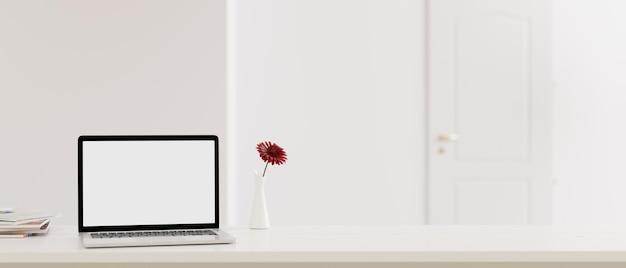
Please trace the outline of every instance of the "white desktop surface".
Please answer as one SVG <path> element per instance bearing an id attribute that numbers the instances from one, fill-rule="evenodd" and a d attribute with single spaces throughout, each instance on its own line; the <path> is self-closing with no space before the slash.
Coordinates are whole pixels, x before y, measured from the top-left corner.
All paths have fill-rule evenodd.
<path id="1" fill-rule="evenodd" d="M 250 230 L 246 228 L 222 228 L 237 238 L 235 244 L 87 249 L 81 247 L 76 226 L 63 226 L 51 225 L 50 233 L 45 236 L 20 239 L 0 239 L 0 268 L 5 263 L 145 263 L 436 263 L 440 262 L 457 263 L 499 262 L 503 263 L 524 262 L 566 262 L 570 263 L 619 262 L 626 266 L 626 226 L 411 226 L 276 226 L 266 230 Z"/>

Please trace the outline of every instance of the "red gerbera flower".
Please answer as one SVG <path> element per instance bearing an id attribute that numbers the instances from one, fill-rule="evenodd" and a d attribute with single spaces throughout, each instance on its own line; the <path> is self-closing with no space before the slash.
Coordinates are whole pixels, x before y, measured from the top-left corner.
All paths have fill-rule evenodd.
<path id="1" fill-rule="evenodd" d="M 287 156 L 283 148 L 274 143 L 267 141 L 257 144 L 256 148 L 261 158 L 266 164 L 263 174 L 263 177 L 268 166 L 271 162 L 272 165 L 281 165 L 285 163 L 287 159 Z"/>

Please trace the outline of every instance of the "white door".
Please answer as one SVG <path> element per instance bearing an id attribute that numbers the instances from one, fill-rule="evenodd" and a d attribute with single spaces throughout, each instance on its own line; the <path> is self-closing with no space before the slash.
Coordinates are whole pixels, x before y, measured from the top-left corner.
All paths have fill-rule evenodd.
<path id="1" fill-rule="evenodd" d="M 430 0 L 428 4 L 428 152 L 428 223 L 433 224 L 541 224 L 551 222 L 551 125 L 550 0 Z"/>

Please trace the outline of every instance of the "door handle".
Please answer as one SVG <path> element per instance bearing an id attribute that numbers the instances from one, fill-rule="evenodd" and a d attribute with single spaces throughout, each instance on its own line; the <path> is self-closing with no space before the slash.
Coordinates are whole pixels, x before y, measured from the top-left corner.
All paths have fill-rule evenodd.
<path id="1" fill-rule="evenodd" d="M 453 142 L 457 141 L 459 137 L 458 136 L 457 134 L 441 134 L 440 136 L 439 134 L 438 140 L 441 142 Z"/>

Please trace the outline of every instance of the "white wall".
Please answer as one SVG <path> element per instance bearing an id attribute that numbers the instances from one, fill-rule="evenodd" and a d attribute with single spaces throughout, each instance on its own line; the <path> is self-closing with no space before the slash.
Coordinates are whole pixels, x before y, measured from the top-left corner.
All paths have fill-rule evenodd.
<path id="1" fill-rule="evenodd" d="M 555 191 L 555 213 L 554 222 L 561 224 L 607 223 L 626 224 L 626 213 L 624 213 L 626 181 L 625 157 L 626 147 L 626 128 L 624 117 L 626 113 L 626 43 L 626 17 L 623 13 L 626 9 L 626 2 L 619 0 L 553 0 L 554 10 L 554 73 L 557 86 L 555 93 L 555 146 L 554 167 L 557 183 Z"/>
<path id="2" fill-rule="evenodd" d="M 304 0 L 300 1 L 278 0 L 236 0 L 234 4 L 234 46 L 236 58 L 232 60 L 235 104 L 233 117 L 235 136 L 234 165 L 231 169 L 235 179 L 237 199 L 234 221 L 244 225 L 248 223 L 253 192 L 253 170 L 262 170 L 263 164 L 255 150 L 255 144 L 265 140 L 273 141 L 284 147 L 290 158 L 284 166 L 269 166 L 266 188 L 270 216 L 273 224 L 342 224 L 423 223 L 425 194 L 424 101 L 424 0 Z"/>
<path id="3" fill-rule="evenodd" d="M 78 135 L 86 134 L 218 134 L 226 140 L 226 48 L 225 1 L 177 1 L 129 0 L 119 1 L 25 0 L 21 1 L 0 1 L 0 121 L 2 125 L 0 135 L 0 207 L 12 206 L 16 209 L 58 211 L 64 215 L 55 221 L 64 224 L 76 224 L 77 212 L 77 164 L 76 142 Z"/>
<path id="4" fill-rule="evenodd" d="M 253 147 L 257 142 L 268 139 L 283 145 L 291 157 L 285 166 L 271 167 L 268 186 L 270 213 L 275 223 L 422 223 L 424 190 L 423 125 L 423 29 L 424 1 L 322 1 L 236 0 L 236 39 L 234 78 L 236 85 L 233 98 L 237 104 L 234 115 L 238 122 L 232 127 L 236 132 L 235 190 L 238 195 L 236 222 L 247 222 L 252 193 L 251 170 L 263 168 Z M 621 100 L 626 98 L 626 79 L 623 73 L 626 68 L 626 18 L 622 14 L 626 4 L 620 0 L 553 0 L 553 67 L 556 86 L 554 93 L 554 172 L 555 184 L 554 223 L 561 224 L 601 223 L 626 223 L 626 214 L 618 213 L 626 202 L 626 172 L 622 167 L 626 130 L 620 122 L 626 110 Z M 390 154 L 374 161 L 368 156 L 386 145 Z M 367 209 L 380 212 L 381 218 L 370 218 Z M 380 193 L 385 201 L 368 198 Z M 361 145 L 366 140 L 370 145 L 366 148 Z"/>
<path id="5" fill-rule="evenodd" d="M 291 157 L 285 166 L 271 167 L 268 186 L 270 213 L 275 223 L 423 223 L 424 146 L 423 101 L 423 29 L 424 1 L 324 1 L 236 0 L 236 58 L 233 79 L 237 83 L 233 97 L 237 104 L 234 115 L 238 122 L 232 127 L 236 132 L 235 190 L 238 195 L 236 222 L 247 222 L 252 193 L 252 170 L 263 168 L 253 147 L 257 142 L 268 139 L 283 145 Z M 620 0 L 553 0 L 553 68 L 556 87 L 554 91 L 554 224 L 608 223 L 626 224 L 626 213 L 619 213 L 626 202 L 626 172 L 623 154 L 626 150 L 626 129 L 621 122 L 626 109 L 622 102 L 626 97 L 626 53 L 625 2 Z M 389 153 L 378 159 L 368 157 L 383 148 Z M 371 217 L 368 210 L 379 212 L 380 218 Z M 370 199 L 379 193 L 385 201 Z"/>

